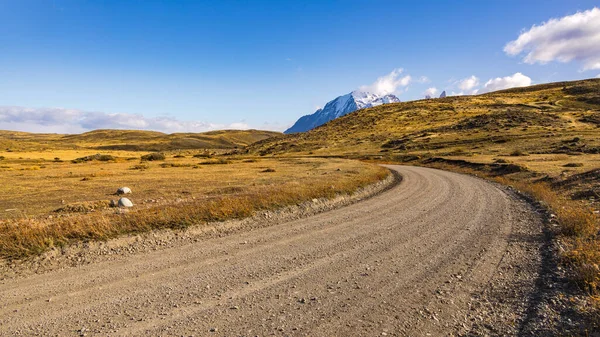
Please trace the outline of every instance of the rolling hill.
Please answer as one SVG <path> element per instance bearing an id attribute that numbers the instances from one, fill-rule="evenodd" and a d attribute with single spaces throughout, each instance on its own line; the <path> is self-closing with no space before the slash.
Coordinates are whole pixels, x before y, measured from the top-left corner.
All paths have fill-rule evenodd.
<path id="1" fill-rule="evenodd" d="M 230 149 L 244 147 L 258 141 L 283 135 L 277 132 L 254 130 L 231 130 L 213 131 L 201 133 L 181 133 L 165 134 L 160 132 L 137 130 L 95 130 L 86 133 L 65 135 L 55 134 L 44 134 L 8 131 L 0 131 L 0 149 L 14 151 L 28 151 L 50 149 L 59 149 L 63 150 L 76 149 L 143 151 L 159 151 L 189 149 Z"/>

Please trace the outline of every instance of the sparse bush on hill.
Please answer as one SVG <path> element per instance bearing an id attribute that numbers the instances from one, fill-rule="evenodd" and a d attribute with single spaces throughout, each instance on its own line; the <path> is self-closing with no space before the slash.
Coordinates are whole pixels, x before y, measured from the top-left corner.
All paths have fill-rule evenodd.
<path id="1" fill-rule="evenodd" d="M 192 167 L 193 165 L 189 163 L 161 163 L 159 166 L 162 168 L 179 167 Z"/>
<path id="2" fill-rule="evenodd" d="M 115 161 L 116 159 L 117 158 L 111 155 L 101 154 L 96 154 L 94 155 L 93 155 L 77 158 L 71 161 L 73 163 L 80 163 L 92 161 Z"/>
<path id="3" fill-rule="evenodd" d="M 165 160 L 166 158 L 165 154 L 158 152 L 154 152 L 156 153 L 152 153 L 144 155 L 141 156 L 141 160 L 146 161 L 158 161 Z"/>

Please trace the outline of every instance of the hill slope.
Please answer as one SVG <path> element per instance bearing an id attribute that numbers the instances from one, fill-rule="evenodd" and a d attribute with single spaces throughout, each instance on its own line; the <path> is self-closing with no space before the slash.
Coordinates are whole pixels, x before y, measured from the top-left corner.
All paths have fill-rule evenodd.
<path id="1" fill-rule="evenodd" d="M 136 130 L 95 130 L 81 134 L 64 135 L 56 134 L 42 134 L 8 131 L 0 131 L 0 149 L 16 151 L 21 151 L 47 149 L 87 149 L 141 151 L 158 151 L 184 149 L 228 149 L 248 146 L 254 142 L 283 135 L 277 132 L 254 130 L 231 130 L 213 131 L 201 133 L 183 133 L 165 134 L 160 132 Z"/>
<path id="2" fill-rule="evenodd" d="M 435 155 L 454 151 L 475 154 L 507 154 L 514 151 L 537 153 L 600 153 L 600 78 L 582 81 L 554 83 L 501 91 L 475 96 L 463 96 L 389 104 L 361 110 L 346 115 L 308 132 L 262 141 L 253 145 L 250 149 L 263 155 L 280 154 L 343 155 L 347 156 L 378 155 L 388 157 L 399 154 L 413 153 Z"/>

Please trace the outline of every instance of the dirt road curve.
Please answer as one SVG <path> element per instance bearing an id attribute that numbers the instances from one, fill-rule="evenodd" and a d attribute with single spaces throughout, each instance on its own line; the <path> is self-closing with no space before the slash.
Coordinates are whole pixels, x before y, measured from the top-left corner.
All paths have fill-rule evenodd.
<path id="1" fill-rule="evenodd" d="M 365 201 L 307 218 L 158 250 L 35 275 L 5 277 L 0 283 L 0 335 L 113 336 L 234 336 L 299 335 L 315 336 L 384 335 L 437 336 L 479 333 L 500 334 L 522 334 L 532 329 L 535 314 L 532 310 L 537 294 L 536 280 L 540 265 L 541 221 L 526 205 L 495 186 L 477 178 L 426 168 L 389 166 L 402 174 L 403 180 L 398 186 Z"/>

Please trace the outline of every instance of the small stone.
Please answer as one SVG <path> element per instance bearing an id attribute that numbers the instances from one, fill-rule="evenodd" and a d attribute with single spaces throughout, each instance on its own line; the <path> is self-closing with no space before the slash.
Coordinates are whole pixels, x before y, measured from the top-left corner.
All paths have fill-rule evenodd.
<path id="1" fill-rule="evenodd" d="M 120 198 L 118 201 L 118 206 L 121 207 L 128 207 L 126 208 L 132 207 L 134 206 L 132 202 L 127 198 Z"/>
<path id="2" fill-rule="evenodd" d="M 122 187 L 118 189 L 116 193 L 117 195 L 130 194 L 132 193 L 131 189 L 128 187 Z"/>

